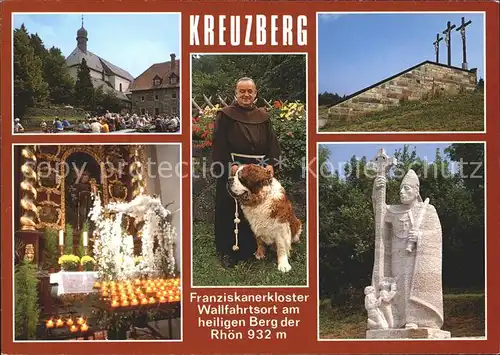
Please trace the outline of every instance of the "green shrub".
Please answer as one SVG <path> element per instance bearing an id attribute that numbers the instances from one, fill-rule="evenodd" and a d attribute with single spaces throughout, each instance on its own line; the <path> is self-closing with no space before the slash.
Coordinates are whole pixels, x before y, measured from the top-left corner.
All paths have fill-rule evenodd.
<path id="1" fill-rule="evenodd" d="M 38 303 L 38 291 L 37 289 L 39 281 L 37 278 L 37 270 L 36 266 L 25 259 L 21 264 L 17 265 L 15 269 L 15 294 L 15 332 L 16 340 L 28 340 L 36 338 L 36 332 L 39 321 L 40 313 Z"/>
<path id="2" fill-rule="evenodd" d="M 66 224 L 65 232 L 64 249 L 64 254 L 73 254 L 74 252 L 73 239 L 73 229 L 71 225 L 72 224 Z"/>
<path id="3" fill-rule="evenodd" d="M 44 253 L 45 259 L 44 266 L 47 270 L 52 267 L 56 267 L 58 263 L 58 233 L 56 229 L 47 228 L 44 232 Z"/>

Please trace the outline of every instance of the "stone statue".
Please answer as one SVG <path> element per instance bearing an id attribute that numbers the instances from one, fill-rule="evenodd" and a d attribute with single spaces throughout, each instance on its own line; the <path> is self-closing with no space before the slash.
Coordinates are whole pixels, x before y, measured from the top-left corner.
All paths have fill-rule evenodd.
<path id="1" fill-rule="evenodd" d="M 391 278 L 385 277 L 380 284 L 379 299 L 380 303 L 379 307 L 386 321 L 389 328 L 394 328 L 394 322 L 392 306 L 392 302 L 396 294 L 396 288 L 397 286 L 395 281 Z"/>
<path id="2" fill-rule="evenodd" d="M 388 324 L 384 316 L 379 308 L 380 304 L 380 299 L 377 298 L 374 286 L 367 286 L 364 291 L 365 295 L 365 308 L 368 314 L 368 318 L 367 325 L 369 329 L 388 329 Z"/>
<path id="3" fill-rule="evenodd" d="M 432 336 L 446 338 L 450 336 L 449 332 L 439 331 L 444 322 L 442 288 L 442 233 L 440 221 L 435 208 L 427 200 L 423 203 L 420 193 L 419 177 L 412 169 L 408 171 L 401 182 L 399 195 L 402 204 L 396 205 L 386 205 L 385 197 L 387 168 L 392 164 L 382 150 L 375 160 L 378 166 L 373 188 L 372 199 L 375 215 L 376 228 L 375 255 L 372 286 L 379 289 L 380 310 L 390 329 L 431 329 Z"/>

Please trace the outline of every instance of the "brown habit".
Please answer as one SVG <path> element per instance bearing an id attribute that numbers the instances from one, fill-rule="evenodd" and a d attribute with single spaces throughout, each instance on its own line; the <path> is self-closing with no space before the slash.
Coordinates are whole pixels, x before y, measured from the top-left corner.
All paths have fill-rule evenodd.
<path id="1" fill-rule="evenodd" d="M 256 250 L 255 238 L 240 208 L 239 217 L 241 221 L 238 227 L 239 251 L 233 253 L 232 248 L 235 241 L 234 230 L 234 222 L 235 204 L 234 200 L 229 194 L 226 186 L 232 163 L 238 163 L 247 164 L 251 163 L 258 164 L 264 163 L 256 157 L 238 157 L 233 160 L 232 153 L 248 156 L 264 156 L 265 164 L 274 166 L 275 172 L 278 168 L 277 164 L 281 154 L 280 146 L 272 125 L 269 115 L 265 110 L 254 107 L 250 108 L 244 108 L 235 103 L 219 111 L 216 119 L 213 138 L 213 150 L 212 154 L 213 166 L 213 172 L 217 178 L 215 215 L 215 236 L 217 253 L 228 254 L 237 260 L 242 260 L 250 258 Z"/>

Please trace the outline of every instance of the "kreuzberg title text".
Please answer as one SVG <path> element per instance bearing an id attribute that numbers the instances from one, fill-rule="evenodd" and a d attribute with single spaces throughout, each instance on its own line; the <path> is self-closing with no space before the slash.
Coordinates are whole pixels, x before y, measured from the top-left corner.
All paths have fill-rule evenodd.
<path id="1" fill-rule="evenodd" d="M 238 15 L 233 15 L 229 16 L 223 15 L 190 15 L 190 45 L 193 46 L 262 46 L 270 45 L 275 46 L 307 46 L 307 16 L 303 15 L 246 15 L 242 16 Z"/>

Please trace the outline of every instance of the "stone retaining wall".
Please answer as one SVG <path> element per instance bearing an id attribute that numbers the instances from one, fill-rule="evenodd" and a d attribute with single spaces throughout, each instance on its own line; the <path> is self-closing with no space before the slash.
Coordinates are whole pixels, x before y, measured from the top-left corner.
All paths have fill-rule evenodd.
<path id="1" fill-rule="evenodd" d="M 399 105 L 401 101 L 408 100 L 419 100 L 439 94 L 444 94 L 453 95 L 462 91 L 475 90 L 477 83 L 477 69 L 467 70 L 426 61 L 358 92 L 329 108 L 328 120 L 346 120 L 364 115 L 365 114 Z"/>

